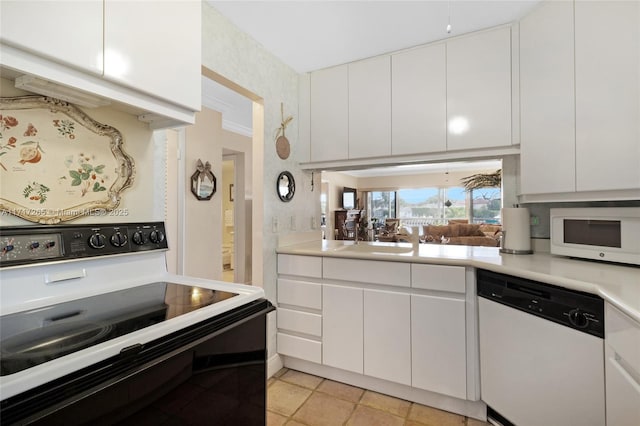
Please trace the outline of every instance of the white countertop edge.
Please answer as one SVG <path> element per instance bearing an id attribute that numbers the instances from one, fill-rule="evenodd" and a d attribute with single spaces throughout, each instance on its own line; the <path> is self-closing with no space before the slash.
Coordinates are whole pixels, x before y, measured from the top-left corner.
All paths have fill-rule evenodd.
<path id="1" fill-rule="evenodd" d="M 434 264 L 472 267 L 538 281 L 600 296 L 636 321 L 640 323 L 640 268 L 594 261 L 573 259 L 544 253 L 525 255 L 501 254 L 496 247 L 448 246 L 421 244 L 419 254 L 411 252 L 399 254 L 335 251 L 336 247 L 346 244 L 342 241 L 325 240 L 321 242 L 305 243 L 280 247 L 275 251 L 279 254 L 285 254 L 413 263 Z M 632 290 L 623 296 L 606 287 L 618 285 L 621 277 L 625 281 L 624 285 L 637 285 Z M 562 273 L 558 275 L 536 270 L 540 265 L 554 268 Z M 363 243 L 371 245 L 387 245 L 405 247 L 411 247 L 408 243 Z M 609 284 L 597 281 L 607 281 L 615 283 Z M 580 275 L 588 275 L 593 272 L 588 278 Z M 354 243 L 346 241 L 347 245 Z"/>

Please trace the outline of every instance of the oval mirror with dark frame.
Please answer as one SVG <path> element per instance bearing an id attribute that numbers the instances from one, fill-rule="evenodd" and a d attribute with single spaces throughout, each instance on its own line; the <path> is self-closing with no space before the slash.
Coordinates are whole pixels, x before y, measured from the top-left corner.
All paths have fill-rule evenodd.
<path id="1" fill-rule="evenodd" d="M 295 181 L 293 176 L 289 171 L 284 171 L 279 174 L 277 181 L 277 193 L 281 201 L 285 202 L 289 202 L 293 198 L 295 191 Z"/>

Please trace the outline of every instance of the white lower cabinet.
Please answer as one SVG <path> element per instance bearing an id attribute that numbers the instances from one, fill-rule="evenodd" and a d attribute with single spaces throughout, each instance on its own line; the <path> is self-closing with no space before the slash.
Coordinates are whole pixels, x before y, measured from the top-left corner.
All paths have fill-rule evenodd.
<path id="1" fill-rule="evenodd" d="M 411 385 L 411 309 L 410 295 L 405 293 L 364 289 L 364 374 L 370 376 L 408 385 Z"/>
<path id="2" fill-rule="evenodd" d="M 323 321 L 322 355 L 323 364 L 342 369 L 362 374 L 363 370 L 363 290 L 359 288 L 324 284 L 322 289 L 323 301 L 323 307 L 322 311 Z"/>
<path id="3" fill-rule="evenodd" d="M 637 426 L 640 422 L 640 324 L 617 309 L 607 303 L 606 307 L 605 328 L 605 368 L 606 398 L 606 421 L 608 426 Z"/>
<path id="4" fill-rule="evenodd" d="M 402 262 L 381 262 L 358 259 L 286 255 L 280 254 L 278 258 L 278 352 L 288 357 L 317 364 L 311 368 L 313 374 L 318 374 L 316 368 L 337 369 L 361 375 L 364 380 L 380 379 L 382 388 L 390 384 L 397 390 L 399 385 L 407 386 L 402 392 L 421 392 L 439 401 L 446 397 L 470 401 L 467 397 L 468 362 L 467 357 L 470 352 L 467 326 L 475 323 L 468 320 L 467 289 L 475 286 L 468 285 L 465 267 L 445 265 L 413 264 Z M 339 376 L 343 373 L 331 371 Z"/>
<path id="5" fill-rule="evenodd" d="M 412 386 L 419 388 L 459 398 L 465 399 L 467 395 L 465 309 L 465 300 L 452 298 L 421 295 L 411 295 L 411 339 L 412 345 L 411 356 Z"/>

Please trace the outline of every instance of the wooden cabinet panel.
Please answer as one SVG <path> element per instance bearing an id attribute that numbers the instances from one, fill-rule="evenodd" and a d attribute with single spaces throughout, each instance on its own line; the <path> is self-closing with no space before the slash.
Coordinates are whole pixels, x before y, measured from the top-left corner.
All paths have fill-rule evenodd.
<path id="1" fill-rule="evenodd" d="M 544 2 L 520 21 L 520 99 L 521 121 L 521 193 L 528 194 L 567 192 L 575 192 L 575 119 L 573 2 Z"/>
<path id="2" fill-rule="evenodd" d="M 445 43 L 427 46 L 392 55 L 392 155 L 402 155 L 420 153 L 441 152 L 446 150 L 446 114 L 447 110 L 446 89 L 446 52 Z"/>
<path id="3" fill-rule="evenodd" d="M 587 191 L 640 188 L 640 1 L 615 1 L 597 2 L 575 1 L 575 62 L 576 110 L 576 183 L 578 191 Z"/>
<path id="4" fill-rule="evenodd" d="M 362 374 L 363 370 L 363 290 L 358 288 L 346 287 L 323 284 L 323 306 L 322 313 L 323 317 L 322 332 L 322 364 Z"/>
<path id="5" fill-rule="evenodd" d="M 511 83 L 511 31 L 508 26 L 454 39 L 447 44 L 447 150 L 456 150 L 505 146 L 511 145 L 511 102 L 512 98 Z"/>
<path id="6" fill-rule="evenodd" d="M 391 60 L 389 55 L 356 62 L 348 65 L 349 82 L 348 97 L 349 108 L 348 123 L 349 136 L 348 143 L 349 159 L 387 156 L 391 154 Z"/>
<path id="7" fill-rule="evenodd" d="M 364 374 L 402 384 L 411 386 L 411 307 L 410 294 L 364 289 Z"/>
<path id="8" fill-rule="evenodd" d="M 466 399 L 466 349 L 465 304 L 464 299 L 417 295 L 411 295 L 411 332 L 412 354 L 412 386 L 459 398 Z"/>
<path id="9" fill-rule="evenodd" d="M 349 128 L 348 85 L 348 65 L 343 65 L 318 71 L 311 73 L 310 91 L 311 113 L 310 125 L 311 129 L 311 146 L 310 157 L 312 162 L 348 159 Z"/>
<path id="10" fill-rule="evenodd" d="M 75 67 L 94 74 L 103 75 L 103 0 L 86 0 L 81 2 L 73 1 L 2 1 L 0 5 L 0 40 L 4 43 L 10 44 L 43 57 Z"/>

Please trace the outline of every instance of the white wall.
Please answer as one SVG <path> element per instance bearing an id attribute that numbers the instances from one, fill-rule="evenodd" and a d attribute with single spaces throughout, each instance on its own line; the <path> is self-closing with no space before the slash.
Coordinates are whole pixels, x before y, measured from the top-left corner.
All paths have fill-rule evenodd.
<path id="1" fill-rule="evenodd" d="M 222 211 L 222 192 L 220 187 L 222 179 L 222 115 L 218 112 L 203 108 L 202 112 L 196 113 L 196 124 L 186 127 L 185 142 L 185 165 L 186 169 L 184 189 L 185 193 L 184 226 L 184 274 L 209 279 L 220 279 L 222 275 L 222 236 L 220 231 L 222 227 L 223 218 Z M 199 158 L 203 163 L 210 162 L 212 172 L 217 180 L 217 192 L 209 201 L 198 200 L 190 191 L 190 177 L 196 170 L 196 163 Z"/>
<path id="2" fill-rule="evenodd" d="M 262 270 L 253 276 L 252 283 L 263 287 L 268 298 L 275 302 L 276 290 L 276 248 L 278 235 L 292 232 L 310 230 L 312 217 L 319 218 L 320 174 L 315 174 L 314 191 L 311 191 L 311 174 L 300 169 L 297 162 L 299 148 L 298 133 L 298 74 L 236 27 L 207 3 L 203 1 L 202 24 L 202 56 L 203 66 L 254 94 L 262 100 L 260 105 L 254 103 L 254 113 L 264 114 L 264 125 L 254 122 L 254 132 L 259 131 L 263 141 L 260 145 L 254 144 L 254 154 L 259 159 L 262 154 L 262 162 L 254 158 L 254 173 L 261 173 L 261 187 L 253 189 L 253 207 L 262 209 L 258 213 L 261 218 L 253 223 L 258 227 L 253 229 L 254 243 L 261 240 L 262 253 L 253 252 L 253 260 L 262 264 Z M 274 133 L 281 123 L 280 103 L 284 103 L 285 116 L 293 114 L 294 118 L 287 128 L 287 133 L 291 146 L 291 156 L 286 160 L 280 160 L 275 150 Z M 279 173 L 285 170 L 291 171 L 296 181 L 296 194 L 290 203 L 282 203 L 276 195 L 276 180 Z M 271 314 L 269 329 L 269 354 L 275 354 L 275 325 Z M 295 217 L 295 230 L 291 230 L 291 217 Z M 272 226 L 275 218 L 279 225 L 275 230 Z M 254 175 L 254 182 L 260 182 Z"/>
<path id="3" fill-rule="evenodd" d="M 75 224 L 94 223 L 115 223 L 158 220 L 164 220 L 165 194 L 165 161 L 166 153 L 164 144 L 154 142 L 153 133 L 146 124 L 139 121 L 136 116 L 119 111 L 108 106 L 97 108 L 81 108 L 85 113 L 98 122 L 113 126 L 123 134 L 123 150 L 131 156 L 135 163 L 135 173 L 133 185 L 123 191 L 119 212 L 127 212 L 126 215 L 87 216 L 66 222 Z M 0 90 L 3 97 L 21 96 L 34 94 L 14 88 L 12 80 L 0 79 Z M 0 226 L 32 224 L 30 222 L 8 214 L 1 214 L 0 219 Z M 11 175 L 6 171 L 0 168 L 0 179 L 11 179 Z"/>

